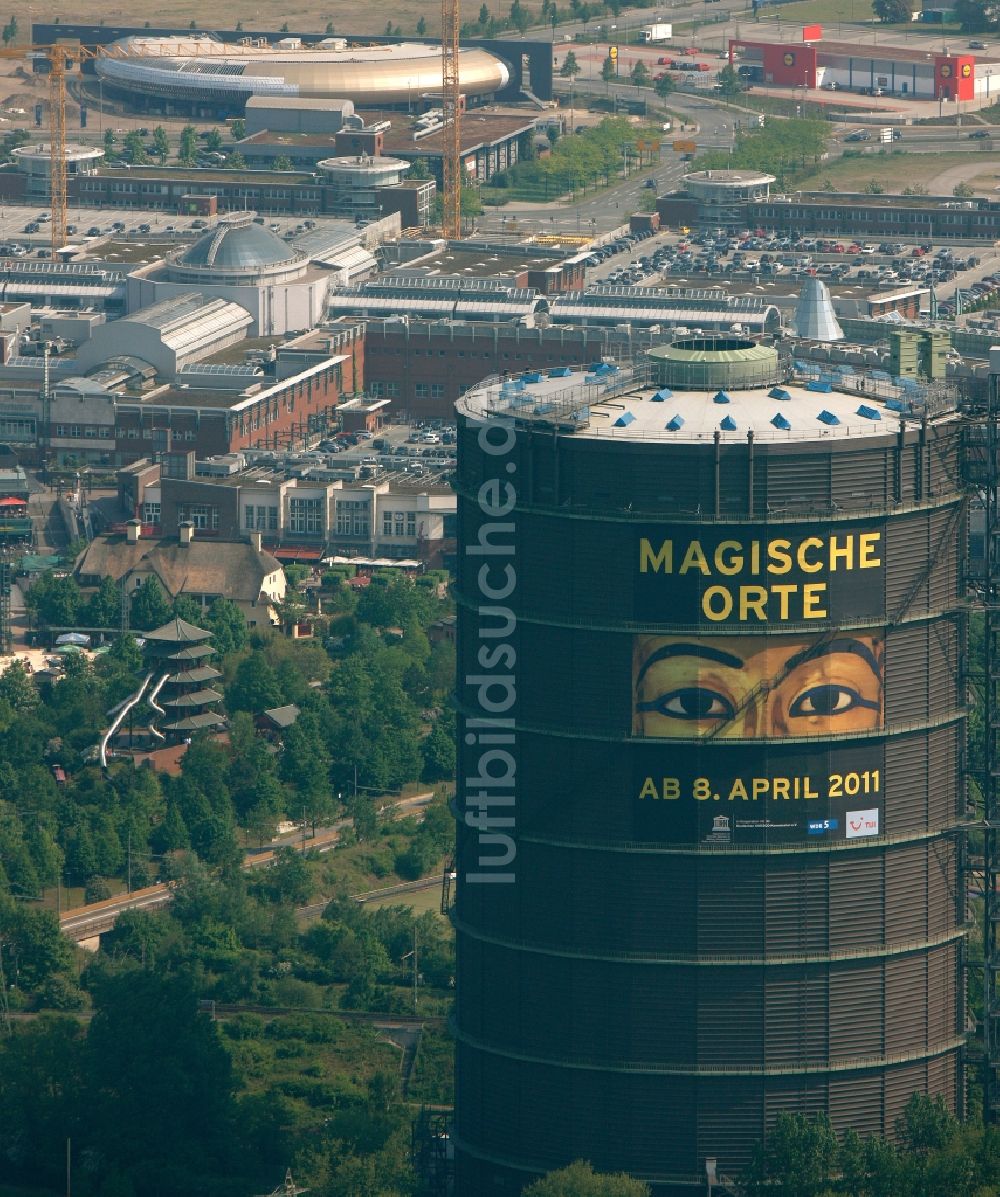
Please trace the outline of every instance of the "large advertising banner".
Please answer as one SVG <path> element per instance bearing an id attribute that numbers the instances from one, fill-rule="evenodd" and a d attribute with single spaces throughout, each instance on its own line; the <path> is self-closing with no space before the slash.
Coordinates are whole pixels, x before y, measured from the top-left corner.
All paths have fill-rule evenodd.
<path id="1" fill-rule="evenodd" d="M 883 835 L 884 752 L 878 732 L 883 729 L 883 630 L 839 628 L 838 621 L 885 620 L 883 529 L 864 524 L 823 528 L 662 526 L 637 533 L 635 587 L 637 620 L 679 629 L 669 633 L 637 633 L 632 639 L 632 733 L 635 743 L 634 797 L 643 834 L 667 842 L 796 842 L 812 836 L 848 839 Z"/>
<path id="2" fill-rule="evenodd" d="M 637 831 L 647 840 L 666 843 L 774 844 L 810 841 L 862 839 L 886 834 L 883 822 L 885 779 L 882 740 L 849 743 L 736 745 L 731 742 L 677 745 L 669 748 L 649 742 L 634 754 L 632 782 Z"/>
<path id="3" fill-rule="evenodd" d="M 728 630 L 737 625 L 761 631 L 772 625 L 818 623 L 870 617 L 880 620 L 884 613 L 885 575 L 884 526 L 840 523 L 816 529 L 802 524 L 783 527 L 772 525 L 657 525 L 637 531 L 635 546 L 635 613 L 637 620 Z"/>

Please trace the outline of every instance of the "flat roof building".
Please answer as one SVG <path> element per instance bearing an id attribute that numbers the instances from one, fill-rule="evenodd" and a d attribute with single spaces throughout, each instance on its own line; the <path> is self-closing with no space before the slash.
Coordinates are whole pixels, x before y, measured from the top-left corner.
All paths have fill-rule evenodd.
<path id="1" fill-rule="evenodd" d="M 892 45 L 881 41 L 876 44 L 823 40 L 821 25 L 801 26 L 800 39 L 771 42 L 739 37 L 729 38 L 729 60 L 747 82 L 773 86 L 841 89 L 851 91 L 947 101 L 967 101 L 989 94 L 990 76 L 1000 65 L 1000 57 L 947 49 L 932 51 Z"/>

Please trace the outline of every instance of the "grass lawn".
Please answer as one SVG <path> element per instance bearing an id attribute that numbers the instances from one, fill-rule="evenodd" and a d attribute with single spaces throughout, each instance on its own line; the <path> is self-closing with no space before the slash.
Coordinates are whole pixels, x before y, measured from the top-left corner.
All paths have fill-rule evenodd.
<path id="1" fill-rule="evenodd" d="M 799 2 L 772 7 L 762 4 L 759 11 L 762 20 L 769 21 L 779 20 L 783 22 L 787 20 L 790 24 L 819 22 L 825 25 L 832 25 L 839 22 L 862 22 L 869 21 L 874 17 L 870 0 L 799 0 Z"/>
<path id="2" fill-rule="evenodd" d="M 383 907 L 399 905 L 405 906 L 413 910 L 417 915 L 430 911 L 439 913 L 441 900 L 441 885 L 438 883 L 426 889 L 397 894 L 375 899 L 365 902 L 365 909 L 374 910 Z"/>
<path id="3" fill-rule="evenodd" d="M 930 181 L 940 173 L 954 166 L 971 163 L 971 155 L 966 152 L 943 152 L 939 154 L 908 154 L 904 152 L 874 153 L 838 159 L 821 165 L 815 172 L 797 182 L 797 188 L 804 190 L 820 190 L 828 179 L 838 191 L 861 192 L 873 177 L 880 182 L 886 193 L 901 193 L 906 186 L 918 181 L 923 182 L 933 191 Z"/>

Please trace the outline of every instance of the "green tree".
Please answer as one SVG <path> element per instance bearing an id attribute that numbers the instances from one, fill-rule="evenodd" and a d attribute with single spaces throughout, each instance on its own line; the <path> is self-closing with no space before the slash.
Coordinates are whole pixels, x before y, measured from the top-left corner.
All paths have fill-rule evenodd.
<path id="1" fill-rule="evenodd" d="M 910 7 L 910 0 L 873 0 L 872 9 L 875 16 L 883 23 L 909 23 L 912 18 Z"/>
<path id="2" fill-rule="evenodd" d="M 560 68 L 560 76 L 564 78 L 574 78 L 580 73 L 582 69 L 573 50 L 568 50 Z"/>
<path id="3" fill-rule="evenodd" d="M 204 140 L 206 149 L 211 152 L 217 152 L 221 150 L 223 142 L 222 136 L 220 132 L 217 128 L 212 128 L 205 133 Z"/>
<path id="4" fill-rule="evenodd" d="M 735 67 L 728 63 L 718 72 L 717 83 L 720 94 L 727 99 L 731 99 L 743 92 L 743 83 Z"/>
<path id="5" fill-rule="evenodd" d="M 601 77 L 607 84 L 616 79 L 617 76 L 616 63 L 609 54 L 604 59 L 601 70 Z"/>
<path id="6" fill-rule="evenodd" d="M 289 171 L 293 169 L 293 165 L 290 158 L 285 155 L 281 155 L 274 160 L 273 169 L 277 171 Z"/>
<path id="7" fill-rule="evenodd" d="M 330 774 L 332 760 L 325 746 L 317 717 L 312 711 L 302 711 L 297 721 L 283 734 L 283 747 L 279 764 L 279 777 L 293 787 L 294 795 L 289 806 L 295 816 L 311 823 L 313 830 L 321 819 L 332 816 L 334 810 Z"/>
<path id="8" fill-rule="evenodd" d="M 523 7 L 519 0 L 512 0 L 509 19 L 511 24 L 519 33 L 523 34 L 532 23 L 532 18 L 530 12 Z"/>
<path id="9" fill-rule="evenodd" d="M 869 194 L 878 195 L 884 193 L 885 188 L 881 181 L 874 177 L 865 184 L 864 191 Z"/>
<path id="10" fill-rule="evenodd" d="M 474 217 L 483 214 L 483 205 L 477 188 L 463 185 L 461 191 L 460 204 L 462 217 Z"/>
<path id="11" fill-rule="evenodd" d="M 161 586 L 155 577 L 149 575 L 131 595 L 131 625 L 140 630 L 152 630 L 165 624 L 171 617 L 171 606 Z"/>
<path id="12" fill-rule="evenodd" d="M 5 47 L 16 41 L 19 27 L 16 16 L 12 15 L 6 25 L 4 25 L 2 32 L 2 38 Z"/>
<path id="13" fill-rule="evenodd" d="M 121 584 L 109 577 L 104 577 L 97 590 L 88 600 L 84 616 L 89 626 L 97 628 L 114 628 L 121 624 Z"/>
<path id="14" fill-rule="evenodd" d="M 251 796 L 251 801 L 244 817 L 244 822 L 247 830 L 261 845 L 274 836 L 279 819 L 284 810 L 285 800 L 282 788 L 276 777 L 271 773 L 261 773 L 255 780 Z"/>
<path id="15" fill-rule="evenodd" d="M 142 666 L 142 654 L 135 637 L 130 633 L 126 633 L 116 638 L 107 657 L 117 664 L 125 671 L 132 674 L 137 674 Z"/>
<path id="16" fill-rule="evenodd" d="M 611 1174 L 595 1173 L 590 1163 L 578 1161 L 565 1168 L 551 1172 L 545 1177 L 528 1186 L 524 1191 L 524 1197 L 649 1197 L 650 1190 L 648 1185 L 623 1173 Z"/>
<path id="17" fill-rule="evenodd" d="M 971 198 L 975 193 L 974 188 L 967 182 L 963 181 L 954 186 L 952 193 L 955 198 Z"/>
<path id="18" fill-rule="evenodd" d="M 417 36 L 422 37 L 426 36 L 427 30 L 427 24 L 425 19 L 422 15 L 417 21 L 415 31 Z"/>
<path id="19" fill-rule="evenodd" d="M 649 86 L 651 82 L 651 75 L 647 66 L 640 60 L 635 63 L 630 73 L 630 80 L 634 86 L 643 87 Z"/>
<path id="20" fill-rule="evenodd" d="M 276 901 L 284 901 L 296 906 L 303 906 L 309 902 L 315 892 L 315 881 L 307 863 L 300 853 L 289 847 L 280 847 L 275 854 L 275 863 L 267 872 L 265 879 L 266 887 Z"/>
<path id="21" fill-rule="evenodd" d="M 764 1145 L 758 1145 L 753 1154 L 746 1177 L 748 1193 L 755 1195 L 772 1194 L 776 1197 L 819 1197 L 827 1188 L 838 1161 L 839 1143 L 826 1114 L 812 1118 L 782 1112 L 779 1116 Z"/>
<path id="22" fill-rule="evenodd" d="M 83 601 L 79 586 L 72 577 L 58 576 L 50 571 L 40 576 L 28 592 L 25 599 L 27 606 L 39 623 L 54 627 L 76 627 Z"/>
<path id="23" fill-rule="evenodd" d="M 202 626 L 213 633 L 213 644 L 217 651 L 224 656 L 244 648 L 248 639 L 248 633 L 245 617 L 236 603 L 226 597 L 220 597 L 213 602 L 207 617 L 203 619 Z"/>
<path id="24" fill-rule="evenodd" d="M 335 32 L 334 24 L 332 21 L 328 21 L 325 28 L 325 36 L 329 37 L 334 36 Z"/>
<path id="25" fill-rule="evenodd" d="M 178 161 L 185 165 L 190 165 L 194 163 L 197 153 L 197 129 L 192 125 L 187 125 L 182 128 L 179 139 Z"/>
<path id="26" fill-rule="evenodd" d="M 246 123 L 244 118 L 235 118 L 230 123 L 230 130 L 231 136 L 234 141 L 242 141 L 246 136 Z"/>
<path id="27" fill-rule="evenodd" d="M 257 650 L 240 662 L 232 681 L 226 688 L 226 704 L 230 712 L 245 711 L 254 714 L 282 705 L 284 698 L 277 676 L 263 652 Z"/>
<path id="28" fill-rule="evenodd" d="M 133 129 L 127 133 L 124 142 L 124 152 L 129 162 L 134 165 L 145 165 L 149 160 L 142 137 L 137 130 Z"/>
<path id="29" fill-rule="evenodd" d="M 421 743 L 421 754 L 423 759 L 422 780 L 432 782 L 452 779 L 455 775 L 456 761 L 456 733 L 454 715 L 450 712 L 438 718 L 431 731 Z"/>
<path id="30" fill-rule="evenodd" d="M 35 684 L 19 660 L 13 660 L 0 675 L 0 702 L 6 702 L 16 711 L 31 711 L 37 709 L 39 697 Z"/>
<path id="31" fill-rule="evenodd" d="M 68 970 L 72 960 L 72 950 L 68 941 L 61 935 L 57 918 L 54 912 L 7 901 L 0 905 L 0 950 L 3 954 L 7 983 L 15 985 L 26 993 L 34 993 L 49 981 L 53 975 Z"/>
<path id="32" fill-rule="evenodd" d="M 102 977 L 94 983 L 95 1012 L 87 1036 L 87 1120 L 90 1143 L 105 1165 L 126 1171 L 137 1192 L 162 1191 L 165 1176 L 210 1175 L 224 1169 L 232 1158 L 228 1150 L 235 1112 L 233 1102 L 234 1080 L 229 1055 L 220 1042 L 216 1023 L 199 1013 L 196 993 L 187 979 L 132 969 Z"/>
<path id="33" fill-rule="evenodd" d="M 664 73 L 655 80 L 654 85 L 654 89 L 660 98 L 664 98 L 672 94 L 675 89 L 673 77 L 668 73 Z"/>
<path id="34" fill-rule="evenodd" d="M 246 169 L 246 161 L 240 150 L 234 150 L 228 156 L 226 162 L 227 169 L 238 170 Z"/>
<path id="35" fill-rule="evenodd" d="M 203 626 L 203 618 L 204 612 L 201 604 L 188 595 L 182 593 L 176 597 L 172 605 L 172 616 L 199 627 Z"/>
<path id="36" fill-rule="evenodd" d="M 66 1129 L 76 1125 L 79 1116 L 84 1052 L 84 1028 L 77 1019 L 47 1016 L 17 1028 L 17 1033 L 4 1038 L 0 1052 L 0 1100 L 5 1110 L 4 1138 L 6 1143 L 17 1148 L 6 1152 L 4 1170 L 7 1177 L 58 1189 L 61 1178 L 60 1164 L 65 1155 Z"/>

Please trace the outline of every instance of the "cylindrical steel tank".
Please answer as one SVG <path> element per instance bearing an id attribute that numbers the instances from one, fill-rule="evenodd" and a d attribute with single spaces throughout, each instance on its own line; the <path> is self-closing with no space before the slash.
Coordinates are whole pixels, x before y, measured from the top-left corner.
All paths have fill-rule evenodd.
<path id="1" fill-rule="evenodd" d="M 836 1130 L 889 1135 L 911 1093 L 939 1094 L 951 1109 L 961 1108 L 963 894 L 959 876 L 964 709 L 959 677 L 964 635 L 959 567 L 965 528 L 956 416 L 784 383 L 781 388 L 673 395 L 610 366 L 484 384 L 459 400 L 459 769 L 455 923 L 458 939 L 456 1145 L 457 1197 L 516 1193 L 535 1176 L 580 1158 L 647 1179 L 657 1196 L 704 1192 L 706 1158 L 736 1177 L 780 1111 L 827 1112 Z"/>

